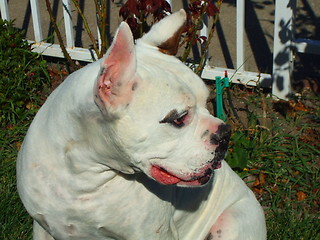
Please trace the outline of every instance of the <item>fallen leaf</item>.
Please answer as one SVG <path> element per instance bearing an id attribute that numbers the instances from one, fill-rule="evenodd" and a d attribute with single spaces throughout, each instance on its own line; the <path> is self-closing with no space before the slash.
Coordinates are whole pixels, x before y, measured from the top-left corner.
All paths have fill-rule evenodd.
<path id="1" fill-rule="evenodd" d="M 264 194 L 263 193 L 263 189 L 262 188 L 258 188 L 254 187 L 253 190 L 255 192 L 259 194 L 260 195 Z"/>
<path id="2" fill-rule="evenodd" d="M 302 111 L 306 112 L 310 110 L 301 102 L 296 102 L 290 101 L 290 105 L 294 111 Z"/>
<path id="3" fill-rule="evenodd" d="M 265 175 L 263 171 L 262 170 L 259 174 L 259 175 L 256 179 L 253 185 L 253 186 L 257 187 L 255 186 L 260 186 L 264 184 L 265 182 Z"/>
<path id="4" fill-rule="evenodd" d="M 278 191 L 278 187 L 276 186 L 274 186 L 269 189 L 273 190 L 271 191 L 275 193 Z"/>
<path id="5" fill-rule="evenodd" d="M 22 143 L 20 142 L 16 142 L 15 144 L 17 149 L 20 150 Z"/>
<path id="6" fill-rule="evenodd" d="M 301 173 L 298 171 L 296 171 L 292 174 L 295 176 L 299 175 Z"/>
<path id="7" fill-rule="evenodd" d="M 28 110 L 32 110 L 36 109 L 36 105 L 35 105 L 31 103 L 27 103 L 26 106 L 26 107 Z"/>
<path id="8" fill-rule="evenodd" d="M 254 187 L 255 185 L 255 187 L 260 185 L 260 182 L 258 176 L 253 184 Z"/>
<path id="9" fill-rule="evenodd" d="M 259 174 L 259 177 L 260 185 L 263 185 L 265 183 L 265 179 L 266 175 L 265 176 L 264 172 L 261 171 Z"/>
<path id="10" fill-rule="evenodd" d="M 68 72 L 67 71 L 63 69 L 62 71 L 61 69 L 61 73 L 64 75 L 68 75 Z"/>
<path id="11" fill-rule="evenodd" d="M 302 201 L 306 199 L 307 198 L 307 194 L 302 191 L 298 191 L 296 194 L 297 198 L 298 201 Z"/>

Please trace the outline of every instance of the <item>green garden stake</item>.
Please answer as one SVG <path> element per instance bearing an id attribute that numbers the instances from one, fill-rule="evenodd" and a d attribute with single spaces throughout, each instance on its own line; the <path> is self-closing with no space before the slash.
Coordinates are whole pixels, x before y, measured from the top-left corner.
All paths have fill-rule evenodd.
<path id="1" fill-rule="evenodd" d="M 216 105 L 217 117 L 224 121 L 228 120 L 227 119 L 225 112 L 224 114 L 223 105 L 223 90 L 225 87 L 229 87 L 229 78 L 227 77 L 227 73 L 226 73 L 224 78 L 222 78 L 219 76 L 218 76 L 215 78 L 216 82 Z"/>

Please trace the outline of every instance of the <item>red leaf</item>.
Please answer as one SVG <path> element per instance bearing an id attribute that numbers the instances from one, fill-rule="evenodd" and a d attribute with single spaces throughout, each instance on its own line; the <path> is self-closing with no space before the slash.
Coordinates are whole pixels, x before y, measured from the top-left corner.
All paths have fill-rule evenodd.
<path id="1" fill-rule="evenodd" d="M 162 6 L 164 10 L 164 11 L 172 13 L 171 12 L 171 8 L 170 4 L 166 1 L 163 1 L 163 5 Z"/>
<path id="2" fill-rule="evenodd" d="M 210 3 L 209 1 L 206 8 L 206 12 L 209 17 L 211 17 L 217 14 L 218 12 L 219 14 L 219 10 L 215 5 L 215 4 L 210 1 Z"/>
<path id="3" fill-rule="evenodd" d="M 207 37 L 205 36 L 201 36 L 200 39 L 205 42 L 206 40 L 207 42 Z"/>
<path id="4" fill-rule="evenodd" d="M 128 5 L 128 8 L 129 12 L 135 14 L 137 16 L 139 16 L 139 7 L 138 9 L 139 2 L 136 0 L 128 0 L 126 4 Z"/>
<path id="5" fill-rule="evenodd" d="M 119 16 L 120 16 L 124 19 L 122 20 L 126 20 L 129 16 L 129 14 L 130 14 L 127 6 L 126 4 L 120 8 L 119 12 Z"/>

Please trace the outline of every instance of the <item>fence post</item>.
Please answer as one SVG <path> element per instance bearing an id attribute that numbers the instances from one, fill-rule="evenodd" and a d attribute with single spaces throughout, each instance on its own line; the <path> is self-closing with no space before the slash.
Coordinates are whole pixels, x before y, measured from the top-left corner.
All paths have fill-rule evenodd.
<path id="1" fill-rule="evenodd" d="M 70 0 L 63 0 L 62 3 L 63 7 L 63 11 L 65 28 L 66 37 L 67 47 L 69 48 L 73 48 L 74 46 L 74 39 L 73 28 L 72 19 L 72 15 L 70 7 Z"/>
<path id="2" fill-rule="evenodd" d="M 245 60 L 244 55 L 244 43 L 245 17 L 245 1 L 243 0 L 237 0 L 236 13 L 236 20 L 237 18 L 236 25 L 236 53 L 237 67 L 237 71 L 241 73 L 242 72 L 244 72 L 244 64 Z"/>
<path id="3" fill-rule="evenodd" d="M 38 0 L 30 0 L 31 9 L 32 13 L 33 26 L 34 30 L 35 40 L 38 44 L 40 42 L 43 40 L 42 29 L 40 13 L 39 4 Z"/>
<path id="4" fill-rule="evenodd" d="M 8 6 L 7 0 L 0 0 L 0 6 L 1 14 L 1 18 L 8 21 L 10 20 Z"/>
<path id="5" fill-rule="evenodd" d="M 296 0 L 275 0 L 275 19 L 274 28 L 273 67 L 273 71 L 272 75 L 273 79 L 272 92 L 275 97 L 280 99 L 287 100 L 292 93 L 291 82 L 291 78 L 293 67 L 293 56 L 292 49 L 293 39 L 294 15 L 296 4 Z"/>

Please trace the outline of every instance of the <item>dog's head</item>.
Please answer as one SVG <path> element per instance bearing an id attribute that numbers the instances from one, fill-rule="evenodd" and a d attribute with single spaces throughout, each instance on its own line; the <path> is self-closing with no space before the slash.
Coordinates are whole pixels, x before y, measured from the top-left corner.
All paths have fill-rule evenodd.
<path id="1" fill-rule="evenodd" d="M 117 137 L 117 144 L 126 154 L 126 164 L 135 171 L 142 171 L 147 175 L 162 184 L 195 185 L 202 185 L 208 182 L 215 169 L 219 168 L 227 150 L 230 133 L 230 127 L 211 115 L 206 108 L 206 101 L 209 93 L 203 81 L 178 59 L 172 55 L 176 54 L 181 33 L 184 27 L 186 15 L 183 9 L 165 18 L 153 26 L 151 30 L 134 45 L 131 31 L 126 23 L 122 23 L 109 50 L 104 59 L 98 79 L 95 91 L 95 100 L 102 113 L 112 126 L 112 131 Z"/>

